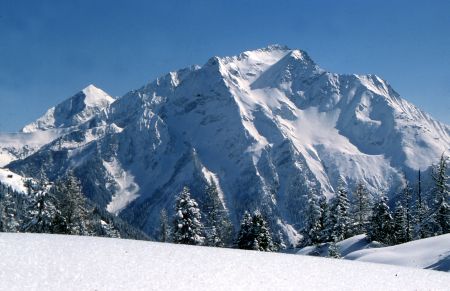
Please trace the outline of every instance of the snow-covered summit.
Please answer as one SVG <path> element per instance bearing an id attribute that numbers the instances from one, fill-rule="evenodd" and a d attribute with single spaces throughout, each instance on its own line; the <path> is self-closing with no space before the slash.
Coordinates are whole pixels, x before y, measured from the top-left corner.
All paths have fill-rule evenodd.
<path id="1" fill-rule="evenodd" d="M 22 130 L 22 132 L 27 133 L 54 128 L 69 127 L 81 124 L 88 120 L 115 101 L 115 99 L 100 89 L 91 84 L 76 94 L 56 106 L 51 108 L 41 117 L 34 122 L 25 126 Z"/>
<path id="2" fill-rule="evenodd" d="M 359 180 L 365 184 L 374 197 L 384 192 L 393 197 L 404 182 L 403 172 L 412 183 L 418 169 L 424 170 L 437 161 L 442 152 L 450 149 L 450 127 L 437 121 L 401 97 L 386 81 L 375 75 L 343 75 L 323 70 L 303 51 L 275 45 L 231 56 L 210 58 L 203 66 L 196 66 L 169 73 L 125 95 L 114 102 L 105 96 L 105 106 L 89 107 L 85 102 L 93 89 L 82 92 L 50 111 L 42 121 L 25 128 L 29 131 L 54 127 L 77 125 L 75 131 L 71 131 L 42 147 L 31 156 L 11 163 L 9 167 L 28 176 L 44 174 L 51 179 L 70 169 L 79 175 L 91 199 L 150 233 L 155 233 L 160 209 L 173 209 L 174 197 L 185 185 L 190 186 L 194 198 L 201 200 L 206 185 L 213 178 L 221 192 L 224 205 L 236 225 L 245 210 L 260 208 L 274 215 L 274 220 L 291 238 L 295 237 L 293 224 L 298 230 L 303 224 L 302 210 L 305 206 L 304 193 L 312 188 L 328 197 L 333 197 L 339 176 L 343 178 L 351 190 Z M 71 111 L 67 108 L 83 108 Z M 85 108 L 96 108 L 95 112 Z"/>

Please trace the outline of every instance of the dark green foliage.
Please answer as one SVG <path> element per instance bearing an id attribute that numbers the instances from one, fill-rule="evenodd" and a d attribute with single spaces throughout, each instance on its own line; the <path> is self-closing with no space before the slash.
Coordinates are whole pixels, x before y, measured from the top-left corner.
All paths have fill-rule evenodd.
<path id="1" fill-rule="evenodd" d="M 369 239 L 373 241 L 381 242 L 388 245 L 393 243 L 394 239 L 393 218 L 390 209 L 388 205 L 388 201 L 387 197 L 383 196 L 375 204 L 373 208 L 368 235 Z"/>
<path id="2" fill-rule="evenodd" d="M 42 182 L 37 185 L 32 185 L 31 179 L 30 182 L 26 184 L 28 191 L 29 199 L 29 203 L 27 211 L 28 213 L 26 220 L 22 228 L 22 230 L 26 232 L 45 233 L 54 233 L 53 223 L 57 214 L 56 204 L 57 202 L 56 198 L 50 190 L 50 186 L 46 182 Z"/>
<path id="3" fill-rule="evenodd" d="M 341 258 L 341 255 L 338 247 L 335 241 L 331 241 L 328 248 L 328 257 L 333 258 Z"/>
<path id="4" fill-rule="evenodd" d="M 324 229 L 324 223 L 322 215 L 322 210 L 319 196 L 312 190 L 307 193 L 307 198 L 306 217 L 306 221 L 305 226 L 302 232 L 303 236 L 302 244 L 305 246 L 309 245 L 316 244 L 322 241 L 322 233 Z"/>
<path id="5" fill-rule="evenodd" d="M 251 216 L 250 213 L 246 212 L 245 213 L 241 223 L 241 227 L 238 235 L 237 244 L 238 248 L 243 249 L 263 251 L 273 251 L 274 248 L 272 240 L 272 236 L 267 223 L 260 211 L 256 210 Z"/>
<path id="6" fill-rule="evenodd" d="M 222 247 L 230 245 L 232 240 L 232 225 L 230 219 L 229 221 L 228 213 L 220 199 L 217 187 L 214 181 L 212 179 L 206 189 L 206 199 L 204 209 L 205 209 L 206 219 L 205 229 L 206 237 L 206 245 L 211 246 Z"/>
<path id="7" fill-rule="evenodd" d="M 339 241 L 348 238 L 350 234 L 350 226 L 351 222 L 349 216 L 349 202 L 347 194 L 347 190 L 342 179 L 340 179 L 336 195 L 331 202 L 329 224 L 330 229 L 328 230 L 330 234 L 332 240 Z"/>
<path id="8" fill-rule="evenodd" d="M 370 195 L 365 186 L 361 181 L 357 185 L 352 197 L 352 201 L 351 214 L 353 218 L 352 235 L 362 234 L 366 232 L 369 221 L 371 214 L 371 200 Z"/>
<path id="9" fill-rule="evenodd" d="M 407 224 L 408 224 L 407 217 L 407 213 L 405 208 L 403 207 L 401 202 L 397 201 L 394 214 L 394 226 L 393 224 L 394 230 L 394 243 L 399 244 L 409 241 L 408 229 Z"/>
<path id="10" fill-rule="evenodd" d="M 450 232 L 450 208 L 449 204 L 450 194 L 448 182 L 449 178 L 447 174 L 447 167 L 448 158 L 443 154 L 440 159 L 439 163 L 434 167 L 432 177 L 434 181 L 434 187 L 432 192 L 433 198 L 433 204 L 431 208 L 430 218 L 431 228 L 433 235 L 445 234 Z"/>
<path id="11" fill-rule="evenodd" d="M 162 242 L 169 242 L 170 238 L 170 229 L 169 225 L 167 212 L 166 209 L 162 209 L 160 212 L 160 220 L 159 237 L 159 241 Z"/>
<path id="12" fill-rule="evenodd" d="M 199 245 L 203 244 L 204 240 L 203 231 L 203 226 L 201 222 L 201 217 L 200 210 L 197 203 L 191 196 L 189 188 L 184 187 L 182 191 L 179 195 L 176 200 L 176 206 L 174 219 L 173 224 L 173 243 L 184 244 Z"/>

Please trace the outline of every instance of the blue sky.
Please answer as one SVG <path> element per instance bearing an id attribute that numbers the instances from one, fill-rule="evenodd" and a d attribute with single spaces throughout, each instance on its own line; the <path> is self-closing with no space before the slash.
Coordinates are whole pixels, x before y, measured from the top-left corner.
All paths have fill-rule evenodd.
<path id="1" fill-rule="evenodd" d="M 243 51 L 277 43 L 305 50 L 322 68 L 339 73 L 373 73 L 385 78 L 403 97 L 450 125 L 450 1 L 319 1 L 230 1 L 167 1 L 108 1 L 90 0 L 66 1 L 0 0 L 0 131 L 15 131 L 40 116 L 47 109 L 92 83 L 114 96 L 120 96 L 169 71 L 195 64 L 202 64 L 213 55 L 233 55 Z"/>

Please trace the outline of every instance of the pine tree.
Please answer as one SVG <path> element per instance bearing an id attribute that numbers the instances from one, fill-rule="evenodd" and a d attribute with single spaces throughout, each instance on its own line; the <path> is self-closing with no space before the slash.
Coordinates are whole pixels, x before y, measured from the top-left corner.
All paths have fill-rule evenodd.
<path id="1" fill-rule="evenodd" d="M 86 207 L 86 199 L 83 194 L 81 188 L 80 183 L 76 177 L 70 172 L 67 177 L 62 181 L 59 182 L 56 188 L 58 199 L 58 206 L 59 212 L 56 213 L 54 221 L 55 228 L 55 232 L 77 235 L 89 235 L 90 230 L 89 229 L 90 224 L 89 217 L 89 212 Z"/>
<path id="2" fill-rule="evenodd" d="M 331 241 L 328 248 L 328 257 L 333 258 L 341 258 L 341 255 L 338 247 L 335 241 Z"/>
<path id="3" fill-rule="evenodd" d="M 255 238 L 258 243 L 257 248 L 254 244 L 253 248 L 254 250 L 265 251 L 272 251 L 273 247 L 272 236 L 267 223 L 260 211 L 256 210 L 254 213 L 252 219 L 252 231 Z"/>
<path id="4" fill-rule="evenodd" d="M 53 233 L 53 224 L 56 214 L 56 199 L 48 189 L 47 183 L 41 181 L 34 190 L 30 184 L 29 188 L 30 202 L 27 213 L 27 220 L 24 224 L 22 228 L 24 232 L 49 233 Z"/>
<path id="5" fill-rule="evenodd" d="M 307 194 L 307 200 L 306 217 L 306 221 L 305 226 L 302 232 L 303 236 L 303 240 L 302 244 L 305 246 L 316 244 L 321 242 L 323 229 L 323 225 L 321 224 L 322 210 L 320 205 L 319 198 L 315 192 L 311 190 Z"/>
<path id="6" fill-rule="evenodd" d="M 415 203 L 414 216 L 414 238 L 419 239 L 426 238 L 431 231 L 427 226 L 429 226 L 425 222 L 427 214 L 429 210 L 425 200 L 423 198 L 422 189 L 421 170 L 418 171 L 417 186 Z"/>
<path id="7" fill-rule="evenodd" d="M 265 251 L 272 251 L 274 248 L 272 240 L 272 236 L 267 223 L 260 211 L 256 210 L 251 216 L 249 212 L 245 212 L 244 216 L 241 223 L 241 227 L 238 236 L 237 242 L 238 248 L 243 249 Z"/>
<path id="8" fill-rule="evenodd" d="M 394 220 L 393 218 L 394 224 L 394 239 L 396 244 L 400 244 L 409 241 L 408 229 L 407 225 L 408 223 L 407 218 L 407 214 L 406 210 L 402 205 L 401 201 L 397 201 L 394 214 Z"/>
<path id="9" fill-rule="evenodd" d="M 184 187 L 182 191 L 179 195 L 176 200 L 176 206 L 173 227 L 173 243 L 184 244 L 198 245 L 203 244 L 204 240 L 203 232 L 203 226 L 201 222 L 201 216 L 199 208 L 197 203 L 191 196 L 189 188 Z"/>
<path id="10" fill-rule="evenodd" d="M 17 232 L 20 228 L 20 222 L 18 218 L 16 201 L 14 193 L 11 189 L 7 188 L 4 192 L 2 197 L 1 206 L 0 204 L 1 212 L 1 217 L 2 231 L 9 232 Z"/>
<path id="11" fill-rule="evenodd" d="M 381 196 L 378 202 L 374 205 L 370 222 L 370 226 L 368 236 L 371 241 L 377 241 L 381 242 L 385 244 L 391 244 L 393 241 L 393 219 L 388 204 L 388 200 L 386 196 Z"/>
<path id="12" fill-rule="evenodd" d="M 120 238 L 121 236 L 119 232 L 114 225 L 113 221 L 112 219 L 108 219 L 102 215 L 102 212 L 96 205 L 90 215 L 89 221 L 91 226 L 89 235 L 90 234 L 97 236 L 106 237 L 116 238 Z"/>
<path id="13" fill-rule="evenodd" d="M 434 222 L 432 229 L 433 234 L 436 235 L 445 234 L 450 232 L 450 208 L 449 204 L 450 194 L 448 182 L 449 178 L 447 174 L 447 158 L 442 153 L 439 163 L 434 167 L 432 176 L 434 183 L 434 187 L 432 192 L 433 196 L 433 202 L 432 211 L 430 215 L 430 220 Z"/>
<path id="14" fill-rule="evenodd" d="M 162 209 L 160 212 L 160 220 L 159 237 L 159 241 L 162 242 L 169 242 L 170 236 L 170 229 L 169 225 L 167 212 L 166 209 Z"/>
<path id="15" fill-rule="evenodd" d="M 346 189 L 344 183 L 340 178 L 337 192 L 335 198 L 332 200 L 330 210 L 330 222 L 331 230 L 329 230 L 330 234 L 332 240 L 336 241 L 340 241 L 344 239 L 349 237 L 350 233 L 350 220 L 348 212 L 349 210 L 349 202 Z"/>
<path id="16" fill-rule="evenodd" d="M 215 182 L 211 179 L 209 184 L 206 188 L 205 212 L 207 216 L 206 223 L 206 240 L 208 246 L 223 247 L 230 244 L 232 236 L 232 225 L 230 219 L 229 221 L 228 213 L 220 199 L 218 190 Z"/>
<path id="17" fill-rule="evenodd" d="M 369 221 L 371 214 L 371 202 L 369 193 L 365 186 L 362 182 L 358 182 L 353 197 L 351 213 L 353 218 L 354 224 L 352 228 L 353 230 L 353 234 L 361 234 L 366 232 Z"/>
<path id="18" fill-rule="evenodd" d="M 321 214 L 319 221 L 321 231 L 320 236 L 320 241 L 322 242 L 326 242 L 330 240 L 330 234 L 328 230 L 332 229 L 331 228 L 329 221 L 330 216 L 329 211 L 328 203 L 325 197 L 322 197 L 319 202 L 319 203 Z"/>
<path id="19" fill-rule="evenodd" d="M 405 179 L 406 183 L 404 188 L 402 192 L 402 200 L 401 202 L 402 204 L 405 217 L 405 224 L 404 222 L 405 234 L 406 236 L 402 239 L 405 242 L 411 241 L 413 237 L 414 230 L 413 221 L 413 211 L 412 194 L 412 190 L 407 180 Z"/>
<path id="20" fill-rule="evenodd" d="M 237 245 L 239 249 L 252 249 L 252 245 L 255 238 L 253 237 L 252 236 L 252 218 L 251 214 L 247 211 L 243 214 L 243 218 L 240 224 L 240 229 L 238 235 L 237 241 Z"/>

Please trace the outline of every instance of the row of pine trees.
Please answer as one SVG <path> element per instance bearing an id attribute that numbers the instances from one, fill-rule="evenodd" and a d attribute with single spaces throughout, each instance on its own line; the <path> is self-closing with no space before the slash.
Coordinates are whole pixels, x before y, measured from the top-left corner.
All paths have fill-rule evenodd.
<path id="1" fill-rule="evenodd" d="M 303 230 L 303 237 L 302 246 L 314 245 L 326 242 L 334 243 L 359 234 L 367 234 L 368 240 L 375 241 L 388 245 L 404 243 L 412 240 L 430 237 L 443 234 L 450 233 L 449 180 L 447 173 L 447 158 L 443 155 L 432 171 L 432 178 L 434 182 L 434 186 L 429 193 L 432 197 L 424 197 L 421 184 L 421 175 L 419 170 L 417 186 L 415 192 L 407 182 L 399 198 L 396 202 L 394 209 L 390 208 L 388 198 L 382 194 L 375 203 L 363 184 L 359 183 L 353 193 L 352 204 L 349 200 L 348 192 L 342 179 L 339 183 L 336 195 L 329 204 L 323 199 L 318 199 L 313 193 L 309 193 L 308 201 L 306 226 Z"/>
<path id="2" fill-rule="evenodd" d="M 236 241 L 233 238 L 233 226 L 228 216 L 228 212 L 224 207 L 222 203 L 215 183 L 211 181 L 205 192 L 206 198 L 204 209 L 206 216 L 205 223 L 202 222 L 202 217 L 200 208 L 197 202 L 191 196 L 189 188 L 185 187 L 176 199 L 175 212 L 171 225 L 165 208 L 161 212 L 160 236 L 159 239 L 163 242 L 171 242 L 180 244 L 203 245 L 217 247 L 237 247 L 241 249 L 245 249 L 265 251 L 272 251 L 276 250 L 276 246 L 273 242 L 271 233 L 267 222 L 260 211 L 254 211 L 251 215 L 249 212 L 245 212 Z"/>
<path id="3" fill-rule="evenodd" d="M 443 155 L 431 173 L 435 187 L 424 196 L 422 189 L 420 171 L 415 191 L 407 183 L 392 210 L 388 198 L 382 194 L 375 202 L 363 183 L 358 183 L 351 196 L 342 178 L 339 182 L 335 196 L 330 202 L 313 190 L 305 192 L 306 204 L 303 210 L 304 226 L 301 231 L 303 238 L 300 243 L 300 247 L 330 242 L 330 251 L 337 252 L 335 243 L 358 234 L 367 234 L 368 239 L 390 245 L 443 234 L 450 233 L 449 181 L 447 165 L 448 159 Z M 101 236 L 148 239 L 145 235 L 134 229 L 118 218 L 97 207 L 86 199 L 81 189 L 80 183 L 72 173 L 55 183 L 26 181 L 25 185 L 28 191 L 25 195 L 14 191 L 10 188 L 0 184 L 0 231 L 11 232 L 28 232 Z M 244 213 L 236 236 L 232 224 L 215 182 L 211 181 L 206 188 L 201 210 L 198 203 L 191 196 L 190 191 L 186 186 L 176 198 L 174 214 L 170 219 L 166 210 L 162 209 L 160 217 L 159 240 L 163 242 L 220 247 L 228 247 L 264 251 L 276 251 L 285 247 L 280 231 L 274 236 L 269 225 L 270 216 L 258 210 Z"/>
<path id="4" fill-rule="evenodd" d="M 80 183 L 74 175 L 70 174 L 65 178 L 60 180 L 53 184 L 43 181 L 36 182 L 30 179 L 25 181 L 27 193 L 18 193 L 6 185 L 0 184 L 0 231 L 5 232 L 20 232 L 43 233 L 79 235 L 114 237 L 118 238 L 121 237 L 141 239 L 146 239 L 147 237 L 131 228 L 125 223 L 109 214 L 105 211 L 100 209 L 88 201 L 82 191 Z"/>
<path id="5" fill-rule="evenodd" d="M 306 199 L 307 203 L 304 215 L 306 219 L 304 227 L 301 232 L 303 237 L 299 247 L 314 245 L 327 242 L 331 244 L 330 252 L 337 252 L 335 243 L 358 234 L 367 234 L 367 239 L 389 245 L 398 244 L 414 240 L 443 234 L 450 233 L 450 225 L 449 190 L 447 170 L 447 160 L 443 155 L 438 164 L 434 168 L 432 174 L 434 186 L 430 193 L 432 197 L 425 197 L 422 191 L 420 171 L 418 177 L 418 185 L 414 192 L 407 182 L 393 210 L 390 208 L 388 198 L 382 194 L 375 202 L 363 183 L 358 183 L 351 196 L 342 179 L 340 179 L 335 197 L 329 203 L 324 196 L 320 196 L 312 190 L 308 191 Z M 175 243 L 224 247 L 235 247 L 243 249 L 266 251 L 273 251 L 283 247 L 283 243 L 279 236 L 273 237 L 266 218 L 258 209 L 252 213 L 246 212 L 242 219 L 237 237 L 233 239 L 233 229 L 226 210 L 220 200 L 216 185 L 212 180 L 206 190 L 205 226 L 202 222 L 201 212 L 197 202 L 192 198 L 189 189 L 185 187 L 176 200 L 175 213 L 171 224 L 165 209 L 161 213 L 160 240 L 166 242 L 170 241 Z"/>

